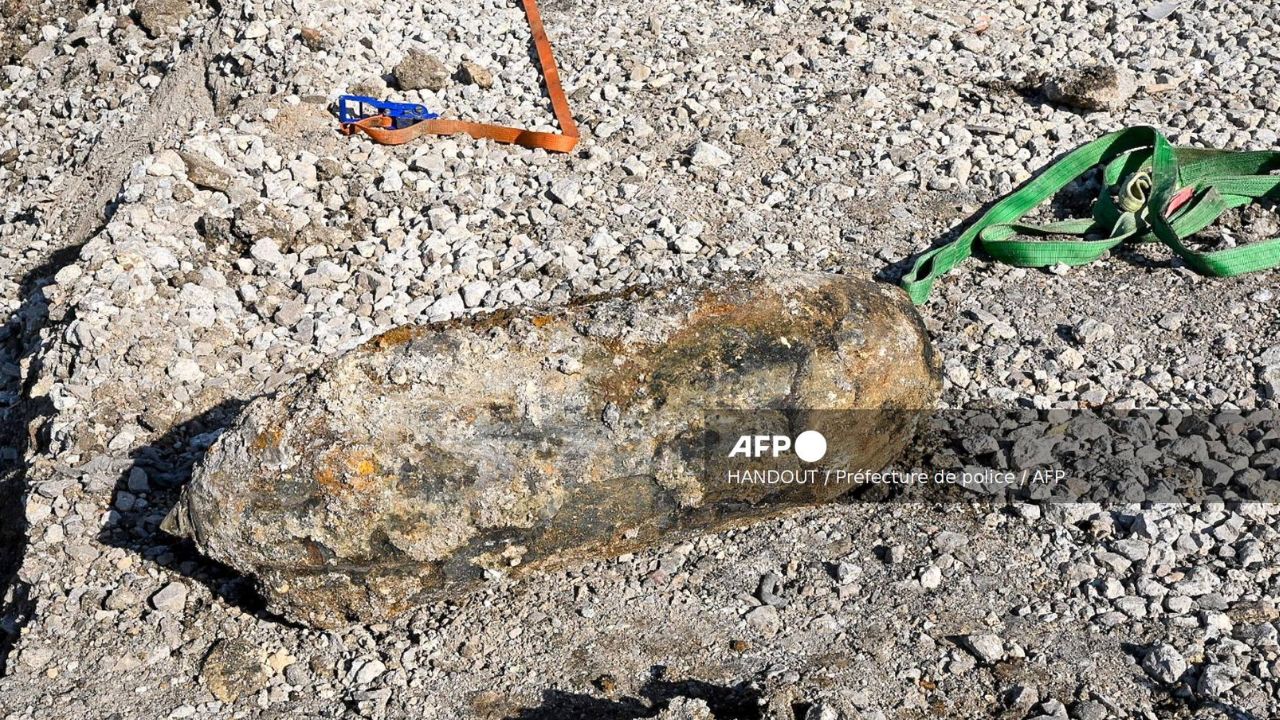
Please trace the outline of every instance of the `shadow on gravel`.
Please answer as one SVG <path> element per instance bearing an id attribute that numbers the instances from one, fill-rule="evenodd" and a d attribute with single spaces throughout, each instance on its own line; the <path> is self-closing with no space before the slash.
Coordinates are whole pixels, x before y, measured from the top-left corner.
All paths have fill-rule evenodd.
<path id="1" fill-rule="evenodd" d="M 32 490 L 25 457 L 48 446 L 47 428 L 35 421 L 53 413 L 52 401 L 48 397 L 30 401 L 30 382 L 40 376 L 38 335 L 48 322 L 48 303 L 43 291 L 51 283 L 57 272 L 77 260 L 87 238 L 92 237 L 110 222 L 118 206 L 113 197 L 102 208 L 97 225 L 65 247 L 53 251 L 45 261 L 27 272 L 18 285 L 20 306 L 0 327 L 0 679 L 7 675 L 9 656 L 23 628 L 35 612 L 35 602 L 30 596 L 30 588 L 18 578 L 29 541 L 26 514 L 27 499 Z M 28 223 L 35 230 L 44 229 L 47 220 L 39 210 L 30 209 L 10 221 L 14 223 Z M 31 363 L 26 372 L 21 371 L 23 362 Z"/>
<path id="2" fill-rule="evenodd" d="M 24 515 L 25 505 L 25 487 L 22 470 L 10 467 L 10 461 L 6 458 L 3 470 L 4 478 L 0 480 L 0 679 L 7 674 L 8 659 L 18 635 L 33 609 L 27 586 L 18 581 L 17 575 L 24 559 L 27 527 Z M 7 428 L 5 442 L 9 441 Z M 12 446 L 5 445 L 6 452 Z"/>
<path id="3" fill-rule="evenodd" d="M 727 687 L 697 680 L 668 681 L 663 679 L 665 667 L 655 666 L 651 671 L 652 677 L 640 691 L 640 697 L 625 697 L 615 700 L 599 698 L 591 695 L 554 690 L 544 691 L 542 704 L 511 716 L 506 720 L 635 720 L 654 717 L 678 697 L 704 701 L 718 720 L 759 720 L 763 717 L 759 691 L 745 683 Z"/>
<path id="4" fill-rule="evenodd" d="M 1190 699 L 1170 698 L 1165 701 L 1156 703 L 1154 707 L 1157 717 L 1184 717 L 1190 709 L 1196 718 L 1203 717 L 1220 718 L 1224 720 L 1263 720 L 1263 717 L 1231 705 L 1215 701 Z"/>
<path id="5" fill-rule="evenodd" d="M 246 403 L 240 401 L 226 401 L 200 415 L 175 427 L 154 442 L 135 451 L 131 456 L 132 461 L 120 475 L 113 492 L 111 511 L 98 538 L 103 544 L 127 550 L 206 586 L 216 597 L 248 614 L 278 622 L 282 621 L 266 612 L 264 603 L 250 580 L 224 565 L 203 556 L 190 541 L 172 536 L 160 529 L 160 525 L 176 504 L 182 488 L 191 478 L 195 467 L 222 430 L 236 418 Z"/>
<path id="6" fill-rule="evenodd" d="M 38 360 L 33 357 L 36 347 L 35 339 L 48 320 L 47 302 L 42 291 L 55 273 L 78 257 L 80 244 L 54 252 L 46 262 L 30 270 L 18 285 L 22 303 L 0 329 L 0 679 L 8 675 L 8 659 L 19 635 L 36 608 L 29 588 L 19 577 L 28 545 L 27 498 L 30 491 L 25 457 L 44 444 L 33 421 L 52 412 L 52 403 L 47 397 L 35 402 L 27 400 L 30 390 L 23 382 L 22 363 L 30 361 L 31 366 L 26 374 L 27 379 L 39 376 Z M 33 217 L 27 221 L 39 224 Z"/>

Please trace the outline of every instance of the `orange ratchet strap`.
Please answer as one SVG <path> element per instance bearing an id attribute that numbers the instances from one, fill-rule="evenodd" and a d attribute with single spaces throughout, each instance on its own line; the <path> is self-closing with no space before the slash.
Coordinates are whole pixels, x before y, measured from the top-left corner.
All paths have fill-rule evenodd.
<path id="1" fill-rule="evenodd" d="M 444 135 L 465 134 L 477 139 L 484 139 L 531 148 L 564 153 L 572 151 L 579 141 L 580 134 L 561 84 L 551 45 L 544 28 L 536 0 L 521 0 L 530 26 L 542 73 L 556 118 L 562 130 L 559 134 L 461 120 L 441 118 L 424 120 L 396 130 L 394 120 L 384 115 L 375 115 L 342 125 L 342 132 L 349 135 L 357 131 L 363 132 L 378 144 L 399 145 L 425 135 Z"/>

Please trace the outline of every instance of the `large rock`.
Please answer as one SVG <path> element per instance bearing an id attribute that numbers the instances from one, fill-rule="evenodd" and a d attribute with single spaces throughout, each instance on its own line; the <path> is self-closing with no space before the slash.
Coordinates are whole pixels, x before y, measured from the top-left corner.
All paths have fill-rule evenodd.
<path id="1" fill-rule="evenodd" d="M 265 662 L 266 654 L 252 644 L 240 639 L 219 639 L 211 648 L 202 665 L 201 674 L 209 690 L 221 703 L 234 703 L 241 698 L 254 694 L 265 688 L 270 679 Z"/>
<path id="2" fill-rule="evenodd" d="M 425 89 L 433 91 L 440 91 L 449 84 L 450 74 L 447 67 L 435 57 L 418 48 L 411 48 L 398 65 L 394 68 L 393 73 L 400 88 L 404 90 L 416 90 Z"/>
<path id="3" fill-rule="evenodd" d="M 271 399 L 257 400 L 210 450 L 165 527 L 193 538 L 205 554 L 256 577 L 272 611 L 318 627 L 384 619 L 423 601 L 459 594 L 497 573 L 520 574 L 578 559 L 622 554 L 669 536 L 713 529 L 832 499 L 847 486 L 735 484 L 710 480 L 701 473 L 708 409 L 772 409 L 931 408 L 936 400 L 939 372 L 920 319 L 898 289 L 848 277 L 791 273 L 596 299 L 542 314 L 505 312 L 453 323 L 397 329 L 375 339 Z M 890 413 L 853 413 L 844 432 L 844 461 L 873 470 L 885 466 L 910 439 Z"/>
<path id="4" fill-rule="evenodd" d="M 191 152 L 178 151 L 177 154 L 184 163 L 189 181 L 198 187 L 229 194 L 235 183 L 235 177 L 231 172 L 206 158 Z"/>
<path id="5" fill-rule="evenodd" d="M 192 7 L 188 0 L 139 0 L 135 8 L 139 24 L 153 37 L 160 37 L 173 33 L 192 11 Z"/>
<path id="6" fill-rule="evenodd" d="M 1062 70 L 1047 79 L 1044 86 L 1045 96 L 1051 103 L 1068 106 L 1087 111 L 1119 111 L 1125 109 L 1136 91 L 1137 83 L 1133 72 L 1123 67 L 1102 64 Z"/>

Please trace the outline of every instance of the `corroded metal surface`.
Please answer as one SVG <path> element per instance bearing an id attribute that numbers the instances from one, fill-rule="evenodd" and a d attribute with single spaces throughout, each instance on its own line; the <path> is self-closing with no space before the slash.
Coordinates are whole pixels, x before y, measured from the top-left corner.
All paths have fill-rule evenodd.
<path id="1" fill-rule="evenodd" d="M 936 400 L 939 372 L 920 321 L 903 294 L 894 288 L 847 277 L 809 273 L 764 276 L 587 301 L 546 313 L 503 313 L 450 324 L 397 329 L 375 339 L 273 398 L 255 401 L 209 452 L 170 519 L 170 528 L 191 536 L 206 554 L 257 578 L 273 611 L 318 627 L 384 619 L 421 602 L 461 594 L 494 573 L 518 574 L 579 559 L 627 552 L 672 534 L 705 531 L 832 499 L 842 487 L 729 485 L 704 481 L 701 473 L 705 411 L 710 408 L 775 409 L 930 408 Z M 877 470 L 895 457 L 908 440 L 899 427 L 868 412 L 866 426 L 853 432 L 860 466 Z"/>

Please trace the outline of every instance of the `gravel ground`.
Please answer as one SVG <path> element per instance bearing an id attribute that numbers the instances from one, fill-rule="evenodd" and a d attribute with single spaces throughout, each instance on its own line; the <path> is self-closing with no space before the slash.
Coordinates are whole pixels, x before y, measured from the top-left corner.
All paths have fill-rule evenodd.
<path id="1" fill-rule="evenodd" d="M 205 6 L 174 0 L 35 5 L 16 0 L 0 5 L 6 32 L 0 90 L 1 401 L 5 406 L 0 498 L 0 718 L 138 717 L 693 718 L 1266 718 L 1280 716 L 1276 505 L 836 505 L 517 583 L 498 579 L 476 596 L 423 608 L 391 624 L 320 633 L 267 617 L 247 583 L 156 530 L 195 462 L 245 403 L 397 324 L 769 266 L 895 276 L 907 260 L 1056 155 L 1123 125 L 1156 124 L 1178 143 L 1251 150 L 1277 147 L 1280 10 L 1268 2 L 1188 2 L 1163 21 L 1143 18 L 1148 2 L 884 2 L 748 0 L 687 5 L 553 0 L 542 8 L 585 140 L 571 157 L 456 139 L 425 139 L 393 149 L 337 134 L 326 105 L 348 89 L 424 103 L 455 116 L 551 129 L 520 8 L 508 2 L 231 2 Z M 922 311 L 945 368 L 948 406 L 1179 408 L 1256 416 L 1278 407 L 1280 362 L 1272 272 L 1226 281 L 1198 278 L 1159 250 L 1144 248 L 1065 272 L 1026 271 L 974 261 L 947 277 Z M 1100 61 L 1134 84 L 1099 113 L 1065 107 L 1059 76 Z M 414 47 L 453 69 L 470 62 L 492 72 L 492 86 L 451 76 L 441 89 L 402 90 L 393 70 Z M 1275 232 L 1274 215 L 1241 214 L 1205 241 L 1221 245 Z M 1251 451 L 1264 456 L 1278 444 L 1268 432 Z"/>

